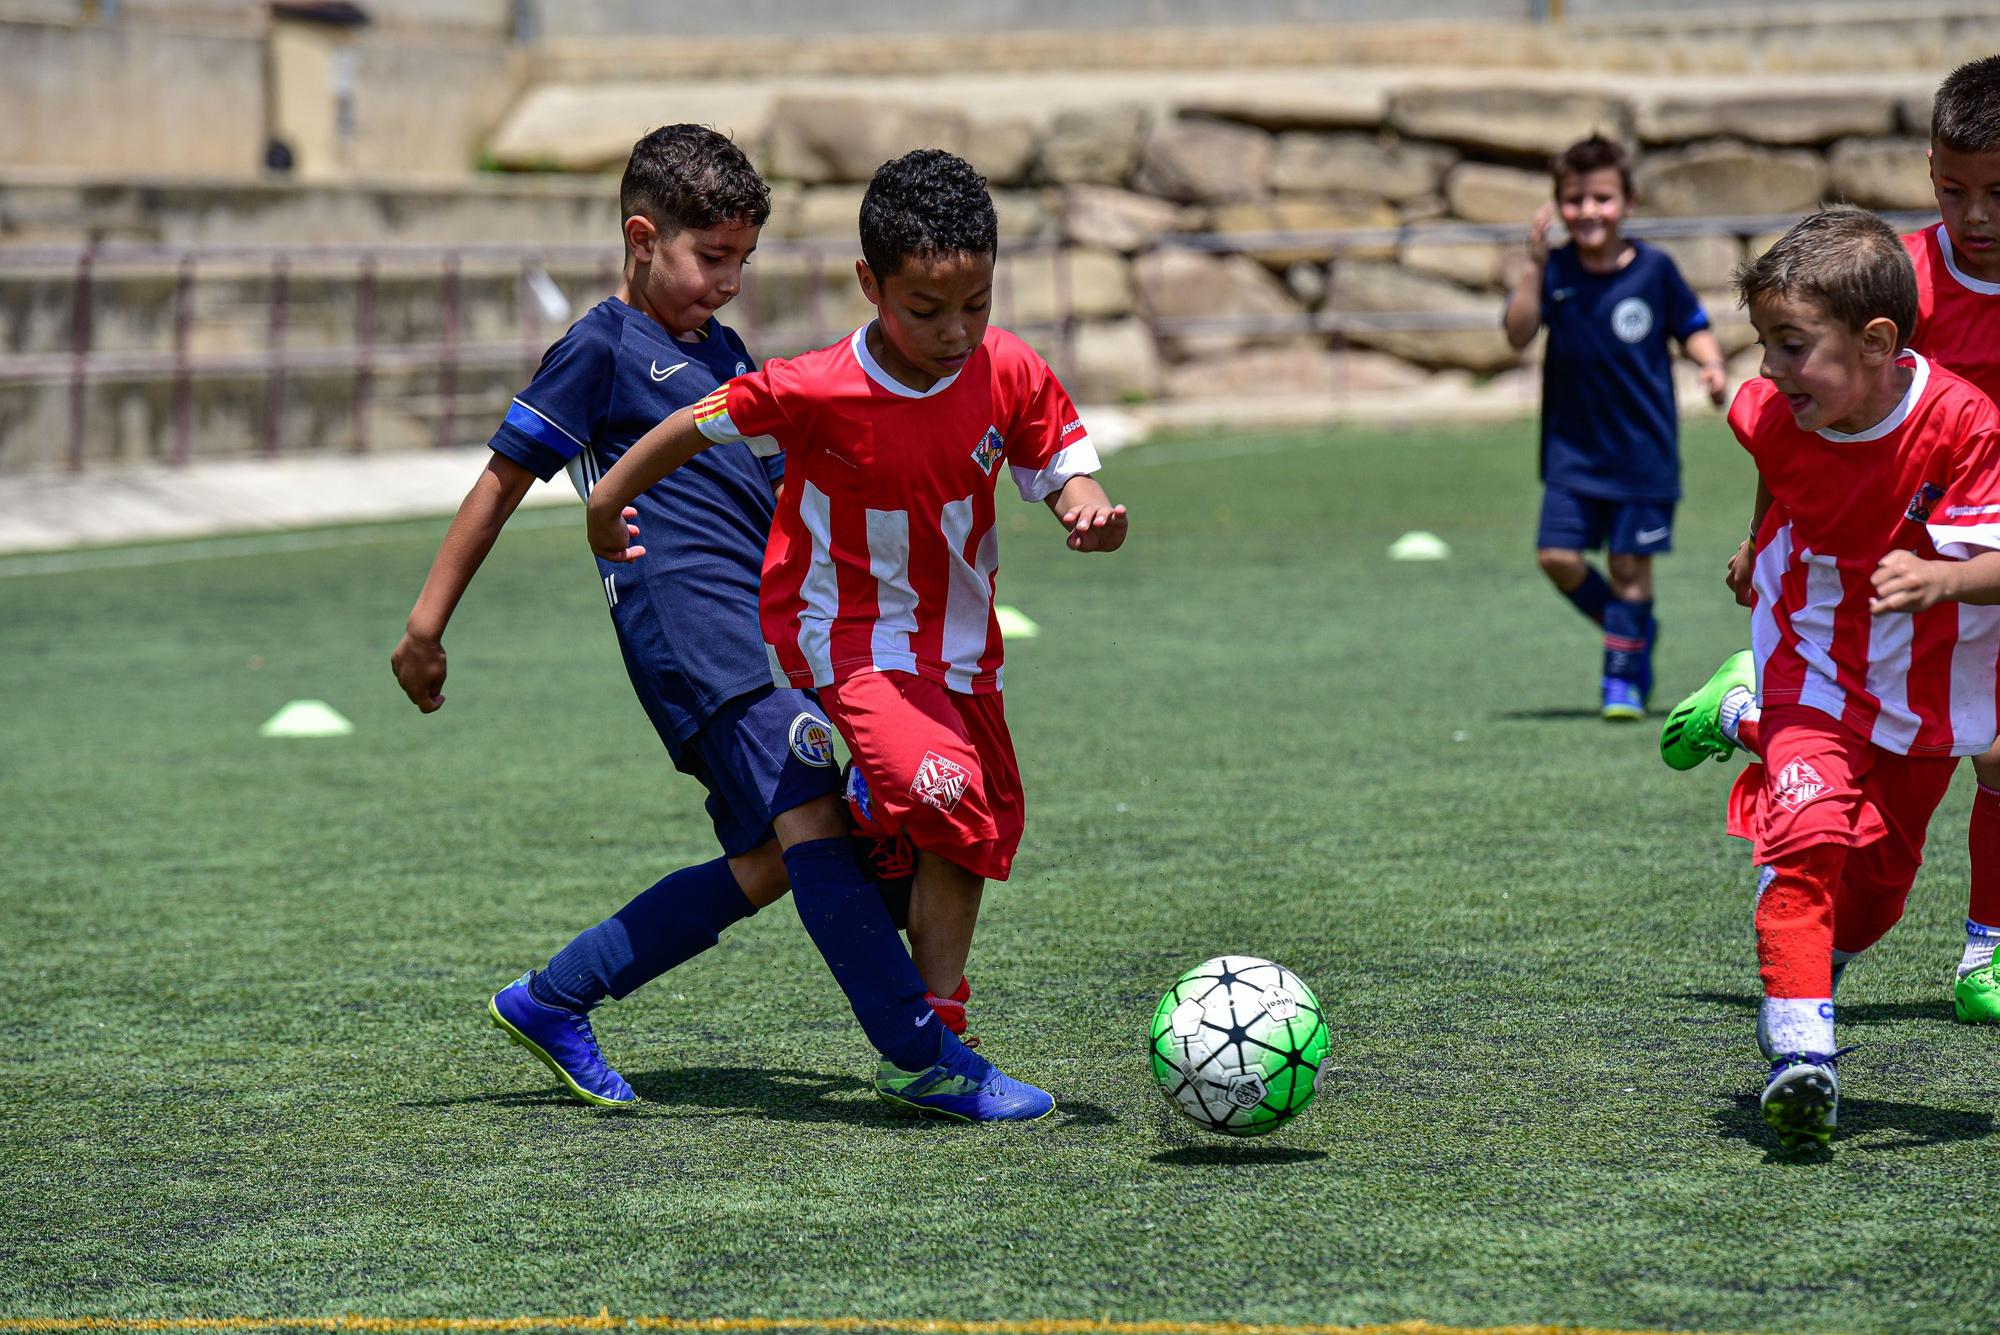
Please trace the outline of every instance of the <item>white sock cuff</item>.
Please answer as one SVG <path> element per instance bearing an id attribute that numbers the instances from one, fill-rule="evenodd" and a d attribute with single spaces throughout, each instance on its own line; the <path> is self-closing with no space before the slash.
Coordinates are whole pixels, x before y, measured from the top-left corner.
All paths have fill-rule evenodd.
<path id="1" fill-rule="evenodd" d="M 1767 1058 L 1774 1061 L 1793 1053 L 1831 1054 L 1834 1050 L 1834 1006 L 1831 998 L 1780 998 L 1766 997 L 1760 1009 L 1758 1032 L 1759 1044 Z"/>

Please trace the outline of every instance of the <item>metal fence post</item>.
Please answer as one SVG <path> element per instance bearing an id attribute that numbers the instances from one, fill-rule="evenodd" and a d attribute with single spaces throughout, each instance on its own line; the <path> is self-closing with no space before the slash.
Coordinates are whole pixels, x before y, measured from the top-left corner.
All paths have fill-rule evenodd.
<path id="1" fill-rule="evenodd" d="M 288 320 L 289 267 L 285 257 L 280 255 L 273 258 L 271 311 L 268 326 L 268 347 L 271 367 L 266 387 L 262 450 L 264 457 L 274 458 L 281 452 L 283 438 L 283 416 L 285 409 L 287 385 L 285 343 L 285 331 Z"/>
<path id="2" fill-rule="evenodd" d="M 87 381 L 93 332 L 92 309 L 92 271 L 96 254 L 96 245 L 94 241 L 85 246 L 78 258 L 73 290 L 72 329 L 72 347 L 73 357 L 70 396 L 70 435 L 67 455 L 69 469 L 80 472 L 83 468 L 87 409 Z"/>
<path id="3" fill-rule="evenodd" d="M 192 390 L 192 372 L 190 362 L 190 340 L 194 278 L 197 261 L 193 253 L 182 256 L 176 279 L 173 320 L 173 367 L 171 464 L 183 468 L 191 458 Z"/>

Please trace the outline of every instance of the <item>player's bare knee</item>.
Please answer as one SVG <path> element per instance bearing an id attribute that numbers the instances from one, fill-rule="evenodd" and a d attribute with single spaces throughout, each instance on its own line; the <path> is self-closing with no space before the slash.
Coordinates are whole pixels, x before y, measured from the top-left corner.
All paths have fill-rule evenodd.
<path id="1" fill-rule="evenodd" d="M 789 882 L 777 840 L 768 840 L 751 852 L 728 860 L 730 869 L 745 897 L 757 909 L 762 909 L 782 898 L 789 890 Z"/>
<path id="2" fill-rule="evenodd" d="M 786 848 L 822 839 L 846 837 L 850 832 L 850 821 L 842 799 L 829 793 L 779 814 L 772 820 L 778 843 Z"/>
<path id="3" fill-rule="evenodd" d="M 1576 550 L 1543 548 L 1537 550 L 1537 562 L 1541 569 L 1557 587 L 1566 591 L 1574 588 L 1583 582 L 1586 576 L 1586 567 L 1582 554 Z"/>
<path id="4" fill-rule="evenodd" d="M 1652 558 L 1648 555 L 1625 553 L 1613 553 L 1608 560 L 1607 576 L 1615 597 L 1625 601 L 1650 601 L 1653 595 Z"/>

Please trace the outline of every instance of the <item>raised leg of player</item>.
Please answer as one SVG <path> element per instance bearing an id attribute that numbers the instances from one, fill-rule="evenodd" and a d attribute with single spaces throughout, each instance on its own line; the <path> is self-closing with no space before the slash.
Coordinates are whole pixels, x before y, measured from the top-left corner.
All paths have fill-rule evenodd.
<path id="1" fill-rule="evenodd" d="M 1679 702 L 1670 711 L 1662 728 L 1660 744 L 1663 762 L 1677 770 L 1693 769 L 1707 759 L 1726 760 L 1739 744 L 1760 755 L 1756 740 L 1755 666 L 1750 651 L 1744 649 L 1726 659 L 1702 686 Z"/>
<path id="2" fill-rule="evenodd" d="M 1995 947 L 2000 944 L 2000 744 L 1973 760 L 1977 783 L 1968 833 L 1971 872 L 1969 901 L 1965 922 L 1966 938 L 1953 989 L 1954 1018 L 1963 1023 L 2000 1024 L 2000 977 L 1995 968 Z"/>

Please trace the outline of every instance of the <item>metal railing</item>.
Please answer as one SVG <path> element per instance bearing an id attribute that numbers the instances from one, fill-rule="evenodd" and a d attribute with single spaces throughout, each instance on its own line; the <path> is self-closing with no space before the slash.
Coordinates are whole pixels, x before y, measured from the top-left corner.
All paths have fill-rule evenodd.
<path id="1" fill-rule="evenodd" d="M 306 245 L 102 243 L 0 247 L 0 284 L 62 275 L 70 289 L 68 347 L 0 355 L 0 385 L 67 385 L 66 464 L 82 469 L 90 430 L 90 388 L 98 382 L 169 378 L 169 463 L 182 466 L 192 457 L 195 384 L 205 377 L 249 376 L 263 379 L 259 450 L 266 457 L 284 453 L 286 407 L 293 377 L 317 373 L 347 374 L 353 427 L 350 449 L 368 451 L 380 377 L 391 372 L 433 371 L 437 379 L 436 445 L 460 445 L 461 373 L 515 365 L 523 382 L 570 315 L 549 271 L 588 275 L 605 294 L 615 285 L 620 257 L 614 248 L 590 245 L 433 244 Z M 1253 316 L 1164 316 L 1139 307 L 1156 337 L 1318 335 L 1338 346 L 1350 337 L 1378 331 L 1449 332 L 1496 327 L 1498 299 L 1491 310 L 1363 311 L 1340 308 L 1340 260 L 1355 253 L 1419 243 L 1430 245 L 1520 243 L 1520 225 L 1435 222 L 1380 228 L 1159 236 L 1151 247 L 1243 254 L 1301 251 L 1328 257 L 1332 273 L 1322 308 Z M 1044 240 L 1006 243 L 996 286 L 995 320 L 1036 342 L 1062 373 L 1070 368 L 1077 322 L 1067 245 Z M 782 321 L 766 321 L 754 262 L 728 318 L 760 356 L 820 346 L 847 330 L 831 321 L 825 277 L 830 265 L 852 262 L 853 241 L 771 241 L 760 247 L 758 259 L 769 266 L 789 262 L 804 281 L 804 301 Z M 98 347 L 95 289 L 120 273 L 173 276 L 164 347 Z M 207 276 L 267 283 L 262 342 L 251 348 L 197 350 L 193 345 L 199 283 Z M 346 341 L 298 347 L 292 338 L 293 286 L 301 275 L 351 284 L 354 323 Z M 438 306 L 435 336 L 384 341 L 378 299 L 386 275 L 436 283 Z M 519 325 L 510 338 L 465 337 L 465 279 L 469 269 L 486 278 L 512 274 Z M 1638 237 L 1755 236 L 1789 227 L 1793 214 L 1633 220 L 1625 230 Z M 1012 260 L 1035 255 L 1051 256 L 1047 318 L 1014 318 L 1024 296 L 1013 279 Z M 1934 220 L 1934 215 L 1889 214 L 1890 221 L 1908 229 Z"/>

